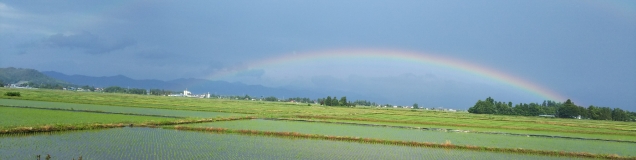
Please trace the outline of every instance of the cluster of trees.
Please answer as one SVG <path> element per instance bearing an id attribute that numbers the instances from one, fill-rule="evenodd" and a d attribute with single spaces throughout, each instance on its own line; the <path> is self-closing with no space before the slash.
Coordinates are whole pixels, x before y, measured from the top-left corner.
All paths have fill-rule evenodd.
<path id="1" fill-rule="evenodd" d="M 170 94 L 177 93 L 172 91 L 160 89 L 150 89 L 149 92 L 150 95 L 165 96 L 172 95 Z"/>
<path id="2" fill-rule="evenodd" d="M 348 101 L 347 102 L 346 96 L 341 97 L 339 101 L 337 97 L 334 96 L 332 99 L 329 95 L 327 98 L 323 99 L 319 98 L 318 100 L 318 102 L 319 100 L 321 105 L 330 106 L 344 106 L 351 107 L 356 105 L 352 103 Z"/>
<path id="3" fill-rule="evenodd" d="M 599 107 L 592 105 L 586 108 L 576 105 L 568 99 L 565 103 L 561 103 L 548 100 L 544 101 L 542 104 L 532 103 L 527 104 L 523 103 L 517 104 L 513 106 L 513 102 L 500 102 L 496 101 L 490 97 L 485 100 L 480 100 L 472 107 L 468 111 L 469 113 L 484 114 L 513 115 L 530 116 L 549 115 L 553 115 L 560 118 L 574 118 L 579 116 L 583 119 L 603 120 L 626 121 L 636 121 L 636 112 L 625 111 L 619 108 Z"/>
<path id="4" fill-rule="evenodd" d="M 15 96 L 20 97 L 21 96 L 20 92 L 7 92 L 3 95 L 8 96 Z"/>
<path id="5" fill-rule="evenodd" d="M 278 98 L 274 96 L 271 96 L 263 98 L 264 101 L 278 101 Z"/>
<path id="6" fill-rule="evenodd" d="M 64 88 L 66 88 L 69 86 L 57 84 L 43 84 L 39 85 L 29 85 L 35 88 L 51 89 L 56 89 L 60 90 Z"/>
<path id="7" fill-rule="evenodd" d="M 357 100 L 354 102 L 347 101 L 347 100 L 346 96 L 340 97 L 340 99 L 336 98 L 338 97 L 333 97 L 329 96 L 325 98 L 319 98 L 315 100 L 310 99 L 312 98 L 302 97 L 296 97 L 284 99 L 281 99 L 274 96 L 269 96 L 267 97 L 261 97 L 260 99 L 264 101 L 281 101 L 290 102 L 309 103 L 320 102 L 321 105 L 330 106 L 345 106 L 352 107 L 357 105 L 370 106 L 375 106 L 380 105 L 376 103 L 364 100 Z M 246 96 L 223 96 L 223 97 L 231 99 L 245 99 L 249 100 L 253 98 L 255 98 L 248 95 L 244 95 Z"/>
<path id="8" fill-rule="evenodd" d="M 134 88 L 124 88 L 117 86 L 110 86 L 112 87 L 107 87 L 103 89 L 103 92 L 112 93 L 119 93 L 136 94 L 140 94 L 142 95 L 147 94 L 147 90 L 146 89 Z"/>
<path id="9" fill-rule="evenodd" d="M 250 99 L 253 98 L 248 95 L 241 96 L 237 95 L 221 95 L 211 94 L 210 97 L 218 98 L 223 99 L 227 99 L 244 100 L 252 100 Z M 175 93 L 177 93 L 176 91 Z"/>
<path id="10" fill-rule="evenodd" d="M 288 101 L 292 102 L 291 101 L 303 103 L 313 103 L 314 101 L 309 98 L 303 97 L 296 97 L 294 98 L 288 98 L 287 101 Z"/>
<path id="11" fill-rule="evenodd" d="M 372 102 L 365 100 L 357 100 L 352 103 L 353 105 L 368 106 L 377 106 L 380 105 L 374 102 Z"/>
<path id="12" fill-rule="evenodd" d="M 292 102 L 290 101 L 305 103 L 314 103 L 312 102 L 314 101 L 309 98 L 297 97 L 293 98 L 281 99 L 274 96 L 263 97 L 261 96 L 260 100 L 267 101 L 281 101 Z M 258 97 L 253 97 L 246 94 L 247 95 L 241 96 L 221 96 L 219 97 L 225 98 L 229 99 L 246 100 L 258 99 Z M 213 95 L 210 97 L 218 97 L 220 96 L 217 95 Z"/>

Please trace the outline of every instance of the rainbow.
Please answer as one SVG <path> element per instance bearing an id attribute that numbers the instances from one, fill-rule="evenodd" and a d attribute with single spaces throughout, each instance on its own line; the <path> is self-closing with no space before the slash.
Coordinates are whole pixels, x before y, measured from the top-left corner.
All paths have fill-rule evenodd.
<path id="1" fill-rule="evenodd" d="M 487 67 L 470 63 L 462 60 L 428 54 L 404 51 L 386 50 L 377 50 L 360 49 L 356 50 L 334 50 L 297 54 L 286 55 L 257 61 L 250 63 L 246 66 L 239 68 L 241 69 L 228 70 L 215 73 L 206 78 L 210 80 L 217 80 L 234 76 L 255 69 L 261 69 L 270 67 L 287 65 L 305 62 L 318 62 L 336 59 L 372 59 L 393 60 L 401 62 L 405 62 L 426 65 L 432 65 L 464 72 L 472 74 L 501 83 L 509 85 L 548 100 L 565 101 L 564 96 L 534 83 L 525 80 Z"/>

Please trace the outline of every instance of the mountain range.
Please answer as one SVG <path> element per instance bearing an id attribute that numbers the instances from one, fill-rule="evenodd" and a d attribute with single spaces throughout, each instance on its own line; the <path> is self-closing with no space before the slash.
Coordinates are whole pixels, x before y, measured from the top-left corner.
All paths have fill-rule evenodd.
<path id="1" fill-rule="evenodd" d="M 162 89 L 176 91 L 181 91 L 186 89 L 194 93 L 207 93 L 225 95 L 243 95 L 247 94 L 253 96 L 260 96 L 293 97 L 316 97 L 321 94 L 305 91 L 300 91 L 277 88 L 267 87 L 259 85 L 249 85 L 241 83 L 232 83 L 224 81 L 213 81 L 201 79 L 188 78 L 177 79 L 168 81 L 156 80 L 137 80 L 121 75 L 96 77 L 81 75 L 68 75 L 53 71 L 44 71 L 43 74 L 53 78 L 68 82 L 73 84 L 94 86 L 95 87 L 104 87 L 115 86 L 135 88 L 154 89 Z"/>
<path id="2" fill-rule="evenodd" d="M 57 79 L 50 77 L 36 70 L 32 69 L 31 69 L 9 67 L 7 68 L 0 68 L 0 83 L 8 84 L 13 83 L 17 83 L 21 81 L 28 81 L 32 83 L 41 84 L 53 84 L 66 85 L 70 85 L 70 83 Z"/>
<path id="3" fill-rule="evenodd" d="M 182 91 L 186 89 L 195 94 L 211 93 L 217 95 L 249 95 L 253 97 L 262 97 L 274 96 L 280 98 L 301 97 L 314 98 L 323 98 L 329 96 L 346 96 L 352 100 L 358 99 L 377 100 L 384 100 L 380 97 L 373 97 L 345 91 L 315 91 L 277 87 L 270 87 L 259 85 L 251 85 L 238 82 L 215 81 L 202 79 L 188 78 L 184 78 L 166 81 L 151 79 L 140 80 L 134 79 L 121 75 L 96 77 L 92 76 L 78 75 L 69 75 L 54 71 L 46 71 L 40 72 L 33 69 L 16 68 L 10 67 L 8 68 L 0 68 L 0 81 L 7 83 L 16 83 L 20 81 L 27 81 L 35 83 L 52 84 L 58 84 L 64 86 L 82 86 L 86 85 L 101 88 L 113 86 L 148 89 L 161 89 L 175 91 Z"/>

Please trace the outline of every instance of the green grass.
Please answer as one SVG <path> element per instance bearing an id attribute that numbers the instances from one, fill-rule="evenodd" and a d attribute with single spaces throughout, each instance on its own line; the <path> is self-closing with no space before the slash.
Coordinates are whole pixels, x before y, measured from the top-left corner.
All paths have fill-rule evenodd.
<path id="1" fill-rule="evenodd" d="M 6 129 L 18 127 L 32 127 L 50 125 L 78 125 L 100 123 L 98 124 L 119 123 L 136 123 L 157 121 L 155 122 L 164 121 L 172 121 L 176 119 L 172 118 L 155 117 L 145 116 L 122 115 L 114 114 L 110 114 L 90 113 L 80 112 L 60 111 L 37 109 L 20 108 L 4 107 L 0 107 L 0 129 Z"/>
<path id="2" fill-rule="evenodd" d="M 238 130 L 251 130 L 281 132 L 295 132 L 307 134 L 314 134 L 336 136 L 343 136 L 392 140 L 424 142 L 443 143 L 449 140 L 452 144 L 504 148 L 519 148 L 541 150 L 579 152 L 585 152 L 599 154 L 617 154 L 623 156 L 636 156 L 634 150 L 636 143 L 611 142 L 599 141 L 552 138 L 532 137 L 501 135 L 470 133 L 454 133 L 435 131 L 426 131 L 411 129 L 351 125 L 320 123 L 289 121 L 259 120 L 243 120 L 239 121 L 230 121 L 207 123 L 192 124 L 184 126 L 199 127 L 207 127 L 224 128 Z"/>
<path id="3" fill-rule="evenodd" d="M 446 128 L 470 128 L 498 132 L 507 132 L 511 131 L 532 133 L 541 132 L 570 134 L 587 133 L 590 137 L 606 138 L 606 135 L 613 135 L 614 139 L 622 139 L 629 140 L 636 136 L 636 123 L 628 122 L 564 119 L 533 117 L 486 115 L 429 111 L 415 111 L 399 109 L 354 108 L 324 107 L 313 105 L 273 102 L 189 98 L 139 95 L 65 91 L 40 89 L 34 90 L 0 88 L 0 93 L 18 91 L 22 93 L 21 97 L 0 96 L 0 99 L 16 99 L 99 105 L 144 108 L 154 108 L 176 110 L 203 111 L 210 112 L 240 113 L 254 115 L 259 117 L 286 118 L 295 118 L 304 116 L 317 117 L 326 117 L 331 120 L 351 120 L 384 123 L 416 124 L 422 126 L 442 126 Z"/>
<path id="4" fill-rule="evenodd" d="M 20 127 L 41 127 L 36 131 L 55 131 L 46 128 L 42 129 L 42 125 L 64 126 L 58 130 L 73 130 L 77 126 L 86 126 L 78 129 L 93 128 L 92 123 L 108 124 L 115 123 L 129 123 L 155 125 L 166 125 L 247 119 L 252 117 L 306 119 L 340 122 L 350 122 L 372 124 L 386 124 L 396 126 L 411 126 L 429 128 L 440 128 L 490 132 L 501 132 L 550 135 L 636 141 L 636 123 L 632 122 L 601 121 L 515 116 L 483 115 L 476 114 L 400 109 L 371 108 L 367 107 L 347 108 L 276 102 L 188 98 L 140 95 L 82 92 L 39 89 L 32 90 L 0 88 L 0 104 L 21 106 L 83 110 L 96 110 L 117 113 L 129 113 L 153 115 L 164 115 L 193 117 L 189 119 L 182 119 L 141 116 L 95 113 L 0 107 L 0 129 Z M 211 123 L 217 127 L 254 130 L 270 130 L 284 132 L 301 132 L 309 134 L 340 135 L 344 136 L 431 142 L 440 143 L 450 140 L 454 144 L 478 145 L 482 147 L 527 148 L 539 149 L 543 151 L 550 150 L 598 153 L 615 153 L 623 155 L 632 155 L 634 146 L 629 143 L 594 141 L 497 135 L 461 133 L 433 133 L 421 131 L 390 128 L 303 122 L 280 122 L 238 121 L 236 122 L 221 122 Z M 4 96 L 3 92 L 22 92 L 20 97 Z M 121 127 L 121 125 L 102 125 L 94 128 L 104 128 Z M 243 116 L 242 118 L 226 118 L 234 115 Z M 425 133 L 430 137 L 422 137 L 418 133 Z M 17 132 L 0 132 L 1 133 L 17 133 L 23 130 L 14 130 Z M 209 119 L 220 116 L 226 119 Z M 31 129 L 24 132 L 33 132 Z"/>
<path id="5" fill-rule="evenodd" d="M 100 105 L 86 104 L 80 104 L 57 102 L 34 101 L 30 100 L 1 99 L 0 99 L 0 105 L 13 106 L 27 106 L 32 107 L 45 108 L 73 110 L 80 110 L 97 111 L 117 113 L 130 113 L 134 114 L 155 115 L 159 115 L 180 117 L 201 118 L 225 117 L 240 116 L 245 116 L 245 114 L 227 113 L 213 112 L 197 111 L 175 110 L 164 109 L 142 108 L 129 107 L 111 106 Z"/>
<path id="6" fill-rule="evenodd" d="M 365 124 L 385 125 L 394 126 L 419 127 L 424 128 L 433 128 L 450 129 L 463 130 L 473 132 L 491 132 L 502 133 L 525 134 L 545 135 L 558 136 L 572 137 L 589 138 L 594 138 L 612 140 L 617 140 L 636 141 L 636 136 L 629 136 L 610 134 L 595 134 L 577 133 L 565 132 L 543 131 L 515 130 L 513 129 L 494 129 L 488 128 L 466 127 L 449 126 L 437 125 L 427 125 L 407 123 L 402 123 L 380 122 L 359 121 L 351 120 L 340 120 L 326 119 L 328 120 L 320 119 L 314 119 L 314 121 L 339 122 Z M 311 120 L 310 118 L 305 120 Z"/>

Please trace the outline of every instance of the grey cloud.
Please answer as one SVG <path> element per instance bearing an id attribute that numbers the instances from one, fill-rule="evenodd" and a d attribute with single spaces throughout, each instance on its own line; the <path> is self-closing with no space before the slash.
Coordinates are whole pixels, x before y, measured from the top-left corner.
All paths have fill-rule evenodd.
<path id="1" fill-rule="evenodd" d="M 111 52 L 117 50 L 123 49 L 136 44 L 136 41 L 129 39 L 109 39 L 97 36 L 89 32 L 83 32 L 79 34 L 71 35 L 56 34 L 46 38 L 43 42 L 46 46 L 59 48 L 80 49 L 85 51 L 85 53 L 94 54 L 99 54 Z"/>

